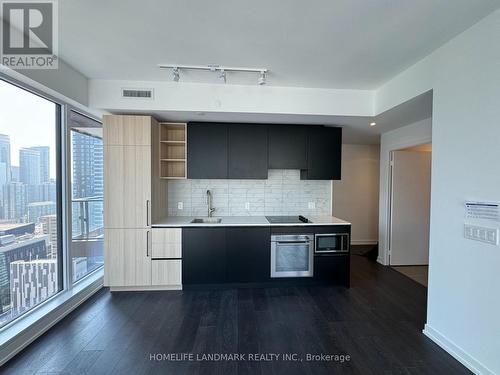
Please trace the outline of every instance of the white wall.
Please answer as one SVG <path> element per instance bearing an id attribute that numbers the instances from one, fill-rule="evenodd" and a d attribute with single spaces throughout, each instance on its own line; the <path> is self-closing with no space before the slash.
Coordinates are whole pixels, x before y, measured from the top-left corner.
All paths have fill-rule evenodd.
<path id="1" fill-rule="evenodd" d="M 375 244 L 378 240 L 378 207 L 379 185 L 379 159 L 380 149 L 378 145 L 368 145 L 344 144 L 342 147 L 342 180 L 333 182 L 333 215 L 346 220 L 352 223 L 351 243 L 356 244 Z"/>
<path id="2" fill-rule="evenodd" d="M 103 80 L 90 80 L 89 87 L 90 105 L 95 108 L 117 111 L 127 111 L 133 110 L 137 112 L 172 111 L 189 111 L 276 114 L 358 116 L 373 116 L 374 107 L 373 90 L 347 90 L 259 86 L 184 83 L 181 85 L 169 82 L 127 81 Z M 122 88 L 149 88 L 154 90 L 154 98 L 141 100 L 120 97 Z"/>
<path id="3" fill-rule="evenodd" d="M 500 247 L 467 240 L 463 236 L 464 214 L 464 200 L 472 199 L 500 201 L 500 47 L 500 11 L 496 11 L 405 72 L 383 86 L 377 93 L 377 112 L 429 89 L 433 89 L 433 115 L 432 138 L 433 147 L 428 314 L 425 333 L 476 372 L 487 374 L 500 373 L 500 275 Z M 499 227 L 500 222 L 489 222 L 488 226 Z"/>
<path id="4" fill-rule="evenodd" d="M 390 165 L 390 152 L 413 146 L 431 142 L 432 138 L 432 119 L 429 118 L 400 128 L 389 132 L 384 133 L 381 137 L 380 156 L 380 176 L 379 215 L 379 249 L 378 262 L 388 266 L 389 263 L 388 253 L 389 239 L 389 189 L 390 183 L 389 179 Z"/>

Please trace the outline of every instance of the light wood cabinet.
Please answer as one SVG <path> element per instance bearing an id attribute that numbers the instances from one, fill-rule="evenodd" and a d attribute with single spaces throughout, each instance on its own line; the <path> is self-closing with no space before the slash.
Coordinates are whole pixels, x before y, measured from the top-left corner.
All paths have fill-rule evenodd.
<path id="1" fill-rule="evenodd" d="M 105 145 L 130 146 L 134 145 L 151 146 L 152 144 L 151 128 L 152 118 L 149 116 L 113 115 L 106 115 L 103 119 L 104 123 L 103 130 L 103 137 Z"/>
<path id="2" fill-rule="evenodd" d="M 152 228 L 152 259 L 165 258 L 182 258 L 182 237 L 181 228 Z"/>
<path id="3" fill-rule="evenodd" d="M 143 286 L 150 286 L 152 283 L 151 272 L 150 239 L 151 231 L 147 229 L 107 229 L 105 235 L 105 285 L 112 287 Z"/>
<path id="4" fill-rule="evenodd" d="M 105 285 L 119 290 L 124 288 L 130 290 L 146 289 L 152 286 L 152 222 L 167 215 L 167 186 L 165 180 L 160 179 L 157 161 L 160 155 L 159 126 L 156 120 L 149 116 L 112 115 L 104 117 L 103 129 L 104 151 L 104 189 Z M 161 270 L 157 266 L 156 273 Z"/>
<path id="5" fill-rule="evenodd" d="M 105 212 L 104 216 L 106 228 L 148 228 L 151 224 L 151 196 L 151 168 L 146 167 L 151 164 L 151 146 L 122 146 L 104 145 L 105 172 L 104 201 Z"/>
<path id="6" fill-rule="evenodd" d="M 152 260 L 152 286 L 180 286 L 182 283 L 182 264 L 180 259 L 170 259 L 166 260 Z"/>

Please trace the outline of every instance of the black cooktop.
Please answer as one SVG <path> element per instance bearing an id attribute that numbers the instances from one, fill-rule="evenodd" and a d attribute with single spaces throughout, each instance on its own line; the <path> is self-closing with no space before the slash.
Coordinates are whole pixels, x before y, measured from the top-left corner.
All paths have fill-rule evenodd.
<path id="1" fill-rule="evenodd" d="M 277 224 L 304 223 L 308 223 L 312 222 L 303 216 L 299 215 L 297 216 L 266 216 L 267 221 L 272 224 Z"/>

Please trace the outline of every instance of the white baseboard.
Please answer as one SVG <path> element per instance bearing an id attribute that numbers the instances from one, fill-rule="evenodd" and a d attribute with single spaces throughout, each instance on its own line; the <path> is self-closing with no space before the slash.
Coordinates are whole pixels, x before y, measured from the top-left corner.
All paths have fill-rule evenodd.
<path id="1" fill-rule="evenodd" d="M 465 352 L 465 351 L 443 335 L 439 332 L 426 324 L 423 333 L 429 338 L 442 348 L 466 367 L 475 374 L 486 375 L 495 375 L 493 371 L 490 370 L 484 365 Z"/>
<path id="2" fill-rule="evenodd" d="M 165 291 L 178 290 L 182 290 L 182 285 L 162 285 L 158 286 L 137 286 L 115 287 L 110 287 L 110 291 L 113 292 L 120 292 L 141 291 Z"/>
<path id="3" fill-rule="evenodd" d="M 374 245 L 378 244 L 378 240 L 351 240 L 351 245 Z"/>

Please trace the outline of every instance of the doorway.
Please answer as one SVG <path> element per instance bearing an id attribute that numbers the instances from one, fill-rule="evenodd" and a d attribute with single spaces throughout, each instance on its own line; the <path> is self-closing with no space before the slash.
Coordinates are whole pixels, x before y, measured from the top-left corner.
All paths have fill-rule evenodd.
<path id="1" fill-rule="evenodd" d="M 431 186 L 431 172 L 432 144 L 428 143 L 391 152 L 390 185 L 390 206 L 389 263 L 393 268 L 423 285 L 427 286 L 429 255 L 430 200 Z"/>

